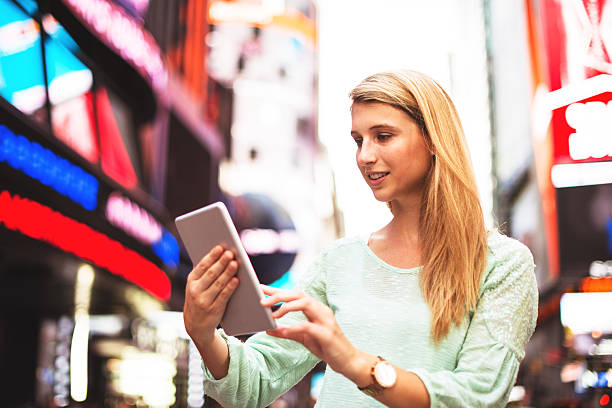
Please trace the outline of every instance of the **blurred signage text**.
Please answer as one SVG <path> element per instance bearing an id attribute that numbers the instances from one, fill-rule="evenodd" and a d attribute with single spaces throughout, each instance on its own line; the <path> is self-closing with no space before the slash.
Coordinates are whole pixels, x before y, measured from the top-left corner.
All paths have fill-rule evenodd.
<path id="1" fill-rule="evenodd" d="M 76 202 L 88 210 L 96 209 L 99 181 L 92 175 L 49 150 L 21 135 L 16 135 L 8 128 L 0 123 L 0 162 L 5 162 L 14 169 L 22 172 L 34 179 Z"/>
<path id="2" fill-rule="evenodd" d="M 156 91 L 163 91 L 167 85 L 167 72 L 164 65 L 159 48 L 151 35 L 119 6 L 106 0 L 64 0 L 65 4 L 81 19 L 112 49 L 132 64 L 151 84 Z"/>

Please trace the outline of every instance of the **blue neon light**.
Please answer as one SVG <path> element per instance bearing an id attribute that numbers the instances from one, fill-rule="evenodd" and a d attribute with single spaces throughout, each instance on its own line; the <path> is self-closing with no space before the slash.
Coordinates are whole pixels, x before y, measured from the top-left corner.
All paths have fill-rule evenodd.
<path id="1" fill-rule="evenodd" d="M 22 172 L 48 186 L 89 210 L 97 208 L 97 199 L 99 184 L 98 180 L 92 175 L 37 143 L 30 141 L 22 135 L 16 135 L 8 128 L 0 123 L 0 162 L 5 162 L 13 168 Z"/>
<path id="2" fill-rule="evenodd" d="M 179 246 L 177 241 L 171 233 L 164 228 L 160 240 L 152 244 L 153 251 L 167 266 L 171 267 L 175 267 L 178 265 L 179 255 Z"/>
<path id="3" fill-rule="evenodd" d="M 598 377 L 596 386 L 599 387 L 607 387 L 608 385 L 608 376 L 607 372 L 600 372 L 599 374 L 598 372 Z"/>

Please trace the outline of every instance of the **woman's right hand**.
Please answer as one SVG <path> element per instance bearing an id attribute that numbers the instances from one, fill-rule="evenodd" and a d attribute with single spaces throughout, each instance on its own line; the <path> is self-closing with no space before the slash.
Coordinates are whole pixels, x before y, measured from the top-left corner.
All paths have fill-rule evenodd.
<path id="1" fill-rule="evenodd" d="M 216 246 L 195 266 L 188 276 L 185 293 L 185 300 L 183 314 L 186 331 L 196 344 L 205 344 L 213 341 L 216 329 L 220 323 L 228 301 L 238 285 L 238 279 L 235 275 L 238 269 L 238 264 L 233 253 L 220 246 Z"/>

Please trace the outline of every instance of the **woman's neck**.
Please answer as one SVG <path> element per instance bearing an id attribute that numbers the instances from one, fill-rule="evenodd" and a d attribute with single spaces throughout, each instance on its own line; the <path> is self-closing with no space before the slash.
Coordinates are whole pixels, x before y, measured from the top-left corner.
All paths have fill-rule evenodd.
<path id="1" fill-rule="evenodd" d="M 386 228 L 390 239 L 399 240 L 400 243 L 418 244 L 419 240 L 420 224 L 420 214 L 421 200 L 412 200 L 408 202 L 392 201 L 391 208 L 393 218 Z"/>
<path id="2" fill-rule="evenodd" d="M 420 200 L 412 200 L 411 202 L 401 201 L 403 202 L 393 201 L 391 204 L 391 210 L 393 214 L 392 220 L 384 227 L 370 235 L 369 245 L 373 248 L 377 249 L 381 252 L 395 252 L 394 249 L 413 254 L 420 257 L 420 230 L 419 226 L 420 210 Z"/>
<path id="3" fill-rule="evenodd" d="M 398 206 L 394 201 L 392 204 L 393 219 L 385 227 L 369 236 L 368 245 L 377 256 L 389 264 L 401 268 L 410 268 L 422 265 L 421 258 L 421 243 L 419 237 L 419 212 L 417 207 Z"/>

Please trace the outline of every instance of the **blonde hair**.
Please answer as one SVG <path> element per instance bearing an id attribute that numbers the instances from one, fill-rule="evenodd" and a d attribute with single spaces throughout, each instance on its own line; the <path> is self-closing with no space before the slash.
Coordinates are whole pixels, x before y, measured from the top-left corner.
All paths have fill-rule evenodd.
<path id="1" fill-rule="evenodd" d="M 476 307 L 480 282 L 486 263 L 487 235 L 475 180 L 465 138 L 458 114 L 450 98 L 440 85 L 426 75 L 413 71 L 396 71 L 379 73 L 368 77 L 349 93 L 353 103 L 379 102 L 391 105 L 406 112 L 420 127 L 428 147 L 433 154 L 431 167 L 427 175 L 420 209 L 419 232 L 424 267 L 420 274 L 420 286 L 431 313 L 431 336 L 436 344 L 447 335 L 452 324 L 459 325 L 468 312 Z"/>

